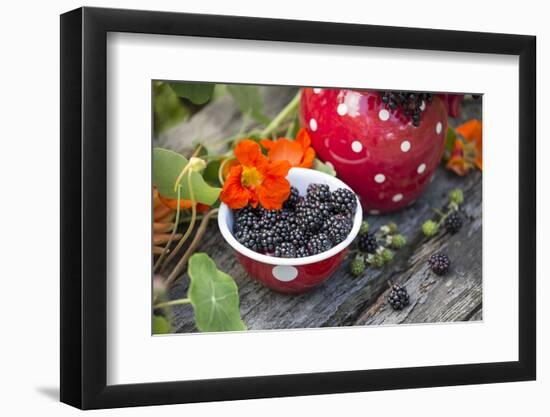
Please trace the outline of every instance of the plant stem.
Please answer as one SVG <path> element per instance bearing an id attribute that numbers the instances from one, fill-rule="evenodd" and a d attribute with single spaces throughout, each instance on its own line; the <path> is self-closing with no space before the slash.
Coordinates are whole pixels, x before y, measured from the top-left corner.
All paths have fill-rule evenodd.
<path id="1" fill-rule="evenodd" d="M 178 187 L 177 194 L 177 200 L 176 215 L 172 232 L 168 242 L 165 246 L 163 252 L 159 258 L 158 258 L 153 267 L 153 271 L 156 271 L 163 262 L 165 258 L 169 251 L 169 247 L 170 247 L 176 234 L 177 228 L 179 224 L 180 210 L 180 202 L 181 198 L 180 194 L 181 190 L 181 187 Z"/>
<path id="2" fill-rule="evenodd" d="M 196 219 L 196 202 L 194 196 L 194 192 L 191 181 L 191 172 L 189 172 L 187 177 L 189 193 L 190 193 L 191 205 L 192 210 L 191 221 L 185 233 L 176 246 L 172 252 L 166 259 L 163 265 L 163 268 L 172 260 L 191 234 L 195 225 Z"/>
<path id="3" fill-rule="evenodd" d="M 183 298 L 181 299 L 172 300 L 168 301 L 159 303 L 153 306 L 154 309 L 167 307 L 172 306 L 185 304 L 189 304 L 191 299 L 187 298 Z"/>
<path id="4" fill-rule="evenodd" d="M 286 107 L 282 109 L 280 113 L 273 119 L 265 129 L 260 132 L 260 137 L 267 137 L 271 135 L 271 133 L 277 129 L 280 123 L 284 120 L 297 109 L 300 101 L 300 90 L 292 100 L 288 103 Z"/>
<path id="5" fill-rule="evenodd" d="M 182 257 L 178 262 L 166 280 L 165 285 L 167 289 L 174 283 L 183 269 L 183 268 L 201 240 L 205 232 L 210 219 L 212 217 L 218 213 L 219 209 L 216 208 L 211 210 L 204 216 L 196 233 L 191 243 Z"/>

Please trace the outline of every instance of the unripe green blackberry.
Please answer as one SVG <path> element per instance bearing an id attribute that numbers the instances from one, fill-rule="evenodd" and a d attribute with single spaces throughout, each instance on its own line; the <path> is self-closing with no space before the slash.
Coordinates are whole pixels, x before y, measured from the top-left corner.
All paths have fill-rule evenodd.
<path id="1" fill-rule="evenodd" d="M 463 191 L 461 189 L 457 188 L 452 190 L 451 190 L 449 194 L 449 198 L 451 202 L 457 205 L 461 205 L 463 203 L 464 199 Z"/>
<path id="2" fill-rule="evenodd" d="M 431 220 L 427 220 L 422 226 L 422 230 L 425 236 L 429 237 L 433 236 L 438 233 L 439 228 L 438 224 Z"/>
<path id="3" fill-rule="evenodd" d="M 394 252 L 389 249 L 385 248 L 381 253 L 381 255 L 385 263 L 390 262 L 394 257 Z"/>
<path id="4" fill-rule="evenodd" d="M 370 262 L 373 267 L 377 268 L 381 268 L 384 264 L 385 262 L 383 257 L 379 254 L 376 254 L 371 256 L 370 258 Z"/>
<path id="5" fill-rule="evenodd" d="M 353 276 L 357 277 L 362 275 L 366 268 L 366 264 L 363 256 L 359 255 L 357 255 L 353 260 L 351 263 L 350 267 L 350 271 Z"/>
<path id="6" fill-rule="evenodd" d="M 369 225 L 367 221 L 363 221 L 360 228 L 360 234 L 366 234 L 369 230 Z"/>
<path id="7" fill-rule="evenodd" d="M 397 234 L 398 235 L 391 236 L 391 244 L 390 242 L 391 247 L 395 249 L 399 249 L 403 247 L 406 243 L 406 239 L 403 235 Z"/>

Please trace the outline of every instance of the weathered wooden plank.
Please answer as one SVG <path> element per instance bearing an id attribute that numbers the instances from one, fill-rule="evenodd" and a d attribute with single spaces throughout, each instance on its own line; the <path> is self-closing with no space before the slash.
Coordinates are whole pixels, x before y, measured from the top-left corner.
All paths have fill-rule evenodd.
<path id="1" fill-rule="evenodd" d="M 462 320 L 478 320 L 482 319 L 481 242 L 481 173 L 474 173 L 464 178 L 459 178 L 440 167 L 429 188 L 414 205 L 397 213 L 381 216 L 367 216 L 369 223 L 375 228 L 394 220 L 410 243 L 397 253 L 394 261 L 382 270 L 368 269 L 360 278 L 353 278 L 348 272 L 350 259 L 346 260 L 332 277 L 322 285 L 303 295 L 287 295 L 275 293 L 250 279 L 238 262 L 221 235 L 215 222 L 211 223 L 199 249 L 209 254 L 220 268 L 234 277 L 239 287 L 242 317 L 249 329 L 270 329 L 406 323 L 439 322 Z M 208 106 L 189 122 L 178 126 L 159 138 L 159 145 L 182 151 L 190 149 L 191 141 L 198 137 L 215 140 L 235 133 L 240 127 L 240 118 L 231 100 L 227 97 Z M 464 188 L 466 200 L 464 207 L 466 218 L 462 230 L 455 236 L 446 235 L 428 241 L 422 237 L 420 229 L 422 223 L 433 216 L 433 209 L 445 206 L 448 192 L 453 187 Z M 393 312 L 385 303 L 387 281 L 405 284 L 411 295 L 412 304 L 401 312 Z M 439 249 L 444 249 L 453 260 L 453 268 L 447 276 L 440 278 L 429 272 L 426 264 L 427 256 Z M 177 332 L 195 331 L 192 308 L 188 306 L 178 306 L 172 310 L 172 325 Z M 291 88 L 275 97 L 276 89 L 264 90 L 268 97 L 266 111 L 271 115 L 284 106 L 295 92 Z M 185 297 L 189 280 L 185 273 L 170 292 L 170 298 Z M 480 102 L 468 102 L 463 106 L 464 118 L 481 116 Z"/>

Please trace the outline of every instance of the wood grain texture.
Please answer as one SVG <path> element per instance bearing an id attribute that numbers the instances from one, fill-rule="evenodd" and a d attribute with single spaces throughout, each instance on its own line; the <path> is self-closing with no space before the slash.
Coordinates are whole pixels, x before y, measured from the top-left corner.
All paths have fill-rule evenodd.
<path id="1" fill-rule="evenodd" d="M 254 330 L 389 324 L 464 321 L 482 320 L 482 175 L 477 171 L 461 179 L 440 166 L 429 188 L 413 205 L 397 213 L 386 215 L 365 217 L 374 230 L 392 220 L 396 222 L 408 241 L 407 245 L 396 253 L 394 261 L 380 270 L 368 268 L 361 277 L 355 278 L 349 274 L 349 257 L 329 280 L 306 294 L 298 295 L 287 295 L 275 293 L 250 279 L 219 232 L 217 222 L 211 222 L 198 250 L 205 252 L 213 258 L 219 268 L 233 276 L 239 288 L 241 314 L 248 328 Z M 223 98 L 205 107 L 188 122 L 175 127 L 159 137 L 154 144 L 188 154 L 193 141 L 199 138 L 208 142 L 230 136 L 240 130 L 241 116 L 229 96 Z M 463 188 L 465 194 L 464 225 L 457 235 L 442 234 L 430 240 L 424 238 L 420 229 L 423 222 L 434 216 L 433 209 L 446 206 L 448 191 L 455 187 Z M 267 115 L 275 115 L 295 94 L 295 88 L 262 89 Z M 396 313 L 387 305 L 388 281 L 405 285 L 411 297 L 411 305 L 402 311 Z M 177 332 L 196 332 L 192 309 L 189 305 L 173 307 L 171 314 L 173 329 Z M 445 277 L 438 277 L 429 270 L 427 263 L 428 256 L 438 250 L 444 250 L 452 260 L 451 270 Z M 183 274 L 170 291 L 169 299 L 185 298 L 189 282 L 188 274 Z M 481 118 L 481 101 L 466 101 L 463 106 L 462 119 Z"/>

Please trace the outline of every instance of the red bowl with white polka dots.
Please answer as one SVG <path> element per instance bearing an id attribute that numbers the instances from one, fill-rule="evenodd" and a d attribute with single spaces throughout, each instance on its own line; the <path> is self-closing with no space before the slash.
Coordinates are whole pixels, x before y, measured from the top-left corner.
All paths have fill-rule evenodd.
<path id="1" fill-rule="evenodd" d="M 221 204 L 218 216 L 218 224 L 222 235 L 230 246 L 235 250 L 237 258 L 251 277 L 268 287 L 276 291 L 286 293 L 302 293 L 311 289 L 325 281 L 334 273 L 345 257 L 349 246 L 358 234 L 362 220 L 362 209 L 359 203 L 354 219 L 352 230 L 345 240 L 327 251 L 316 255 L 300 258 L 281 258 L 258 253 L 247 248 L 236 240 L 233 234 L 233 212 L 227 205 Z M 315 170 L 300 168 L 292 168 L 287 177 L 290 183 L 298 189 L 301 195 L 305 195 L 307 186 L 312 183 L 318 183 L 327 184 L 331 190 L 350 187 L 339 179 Z"/>
<path id="2" fill-rule="evenodd" d="M 364 209 L 370 214 L 393 211 L 413 203 L 427 187 L 441 159 L 444 150 L 447 127 L 447 105 L 435 94 L 431 102 L 422 102 L 420 126 L 414 126 L 410 118 L 402 113 L 401 109 L 391 110 L 382 101 L 378 91 L 319 88 L 303 88 L 301 100 L 301 117 L 303 125 L 307 127 L 314 148 L 319 158 L 334 167 L 339 178 L 346 182 L 360 197 Z"/>

